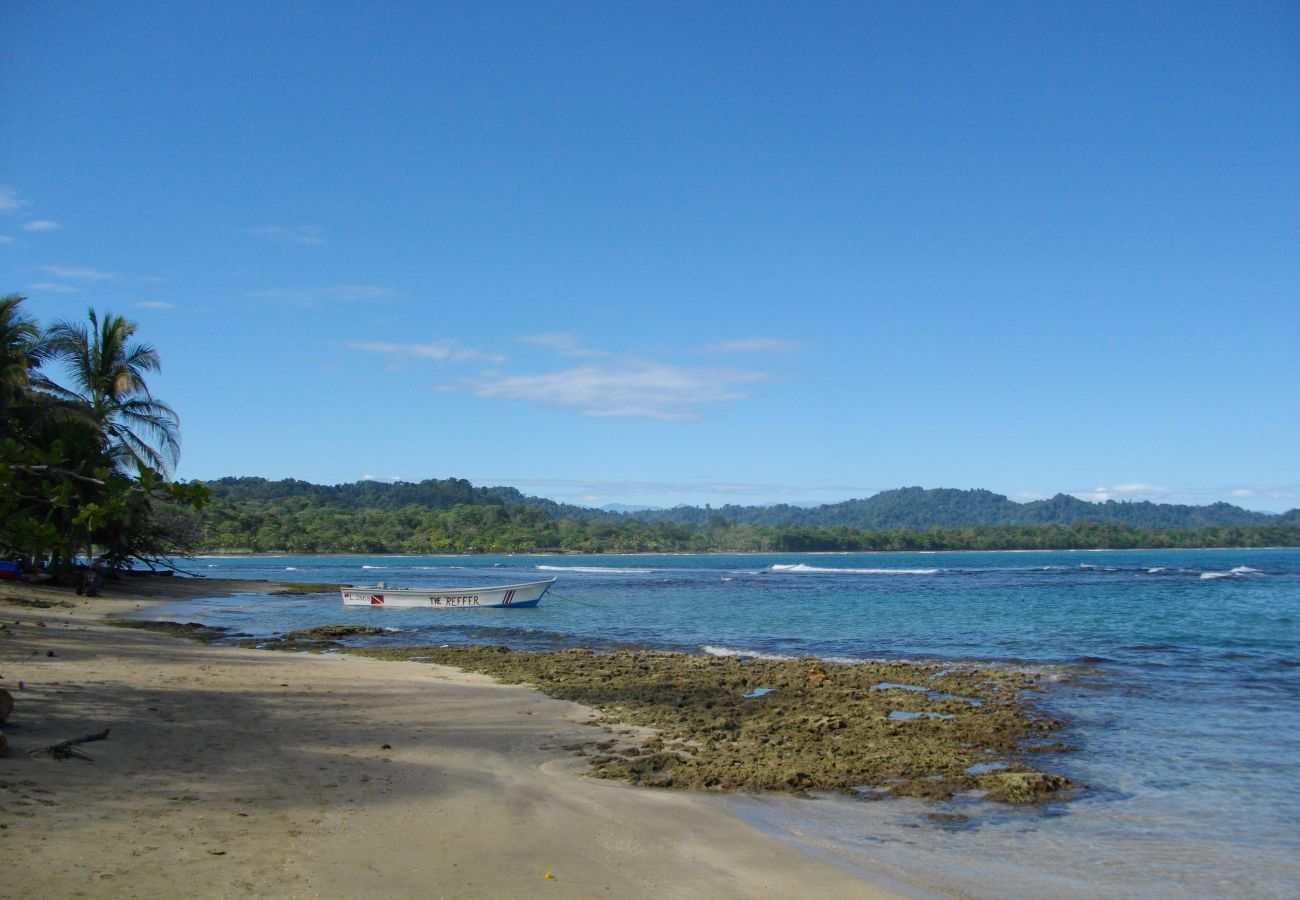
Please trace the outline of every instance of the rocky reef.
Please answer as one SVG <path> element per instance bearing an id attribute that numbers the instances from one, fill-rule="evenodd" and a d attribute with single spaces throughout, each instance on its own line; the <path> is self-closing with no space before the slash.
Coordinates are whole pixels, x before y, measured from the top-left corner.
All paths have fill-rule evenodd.
<path id="1" fill-rule="evenodd" d="M 989 800 L 1021 804 L 1067 798 L 1072 785 L 1064 776 L 1041 771 L 1026 762 L 1025 754 L 1035 749 L 1057 752 L 1067 747 L 1042 740 L 1063 723 L 1032 711 L 1021 698 L 1038 687 L 1032 674 L 1004 668 L 947 667 L 899 662 L 836 663 L 813 659 L 777 660 L 646 651 L 603 653 L 589 651 L 513 652 L 501 646 L 349 649 L 370 657 L 420 660 L 488 674 L 505 683 L 529 683 L 549 695 L 594 707 L 606 722 L 648 727 L 655 735 L 641 742 L 595 741 L 574 749 L 591 757 L 591 774 L 649 786 L 727 791 L 837 791 L 869 798 L 896 795 L 947 798 L 960 791 L 983 790 Z"/>

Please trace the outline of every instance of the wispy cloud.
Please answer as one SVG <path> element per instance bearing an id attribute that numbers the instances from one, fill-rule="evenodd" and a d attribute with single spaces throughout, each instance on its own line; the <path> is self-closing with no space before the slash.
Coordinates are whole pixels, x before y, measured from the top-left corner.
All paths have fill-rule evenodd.
<path id="1" fill-rule="evenodd" d="M 334 299 L 349 301 L 378 300 L 392 296 L 394 292 L 391 288 L 373 285 L 350 284 L 330 287 L 323 290 L 324 296 Z"/>
<path id="2" fill-rule="evenodd" d="M 1103 502 L 1114 499 L 1125 500 L 1139 500 L 1161 498 L 1168 496 L 1170 492 L 1166 488 L 1156 485 L 1141 483 L 1126 483 L 1109 486 L 1100 486 L 1091 490 L 1075 491 L 1070 492 L 1076 497 L 1095 502 Z"/>
<path id="3" fill-rule="evenodd" d="M 304 246 L 315 246 L 327 243 L 319 226 L 311 225 L 283 226 L 283 225 L 269 224 L 245 230 L 246 234 L 273 242 Z"/>
<path id="4" fill-rule="evenodd" d="M 69 285 L 54 283 L 46 283 L 42 282 L 28 285 L 28 290 L 34 292 L 57 293 L 70 293 L 77 292 L 77 288 Z"/>
<path id="5" fill-rule="evenodd" d="M 495 364 L 503 363 L 506 359 L 503 355 L 479 351 L 462 345 L 453 340 L 446 339 L 421 343 L 397 343 L 374 341 L 347 342 L 346 346 L 351 349 L 396 358 L 420 358 L 438 361 L 473 361 Z"/>
<path id="6" fill-rule="evenodd" d="M 622 356 L 585 346 L 570 332 L 548 332 L 517 337 L 514 341 L 550 351 L 557 357 L 589 359 L 594 361 L 550 371 L 520 371 L 525 366 L 508 360 L 506 354 L 477 351 L 450 339 L 418 343 L 355 341 L 346 346 L 357 351 L 385 355 L 392 359 L 426 359 L 436 361 L 477 361 L 498 366 L 438 387 L 443 392 L 464 392 L 477 397 L 511 400 L 574 412 L 591 418 L 636 418 L 664 422 L 700 421 L 721 405 L 748 397 L 752 385 L 772 379 L 769 373 L 750 368 L 685 365 L 637 356 Z"/>
<path id="7" fill-rule="evenodd" d="M 705 349 L 710 352 L 723 353 L 755 353 L 759 354 L 774 353 L 789 353 L 799 351 L 802 346 L 799 342 L 775 337 L 751 337 L 745 338 L 726 340 L 707 345 Z"/>
<path id="8" fill-rule="evenodd" d="M 393 296 L 394 290 L 382 286 L 351 284 L 312 288 L 271 288 L 251 292 L 247 295 L 252 299 L 282 302 L 307 307 L 316 307 L 328 302 L 348 302 L 381 300 Z"/>
<path id="9" fill-rule="evenodd" d="M 0 212 L 14 212 L 26 205 L 17 195 L 13 189 L 7 186 L 0 185 Z"/>
<path id="10" fill-rule="evenodd" d="M 1097 502 L 1104 502 L 1109 500 L 1200 505 L 1222 501 L 1234 502 L 1252 509 L 1278 508 L 1300 504 L 1300 485 L 1238 485 L 1199 487 L 1172 487 L 1143 483 L 1123 483 L 1110 486 L 1101 486 L 1088 490 L 1072 490 L 1066 492 L 1081 499 Z"/>
<path id="11" fill-rule="evenodd" d="M 554 332 L 522 336 L 515 339 L 520 342 L 548 349 L 560 356 L 575 358 L 607 358 L 613 355 L 606 351 L 596 350 L 582 347 L 577 337 L 569 332 Z"/>
<path id="12" fill-rule="evenodd" d="M 41 271 L 58 278 L 77 280 L 89 282 L 96 282 L 116 279 L 118 277 L 115 273 L 105 272 L 87 268 L 48 265 L 41 267 Z"/>
<path id="13" fill-rule="evenodd" d="M 142 301 L 135 304 L 139 308 L 163 310 L 174 309 L 174 304 L 163 301 Z"/>
<path id="14" fill-rule="evenodd" d="M 0 244 L 8 244 L 13 242 L 13 237 L 5 235 L 0 235 Z"/>
<path id="15" fill-rule="evenodd" d="M 708 409 L 722 403 L 742 399 L 748 395 L 742 386 L 765 380 L 766 374 L 747 370 L 691 367 L 659 363 L 630 361 L 616 364 L 581 366 L 555 372 L 536 374 L 488 373 L 467 383 L 466 388 L 475 396 L 508 399 L 571 410 L 590 417 L 641 418 L 665 422 L 701 420 Z"/>
<path id="16" fill-rule="evenodd" d="M 23 230 L 31 232 L 48 232 L 57 230 L 61 228 L 60 223 L 49 220 L 34 220 L 24 223 L 21 227 Z"/>

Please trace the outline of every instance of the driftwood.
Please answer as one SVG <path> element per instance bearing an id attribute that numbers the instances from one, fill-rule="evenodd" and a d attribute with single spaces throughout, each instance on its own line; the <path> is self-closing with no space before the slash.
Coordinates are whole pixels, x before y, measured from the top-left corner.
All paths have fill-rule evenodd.
<path id="1" fill-rule="evenodd" d="M 30 756 L 42 753 L 48 753 L 52 758 L 61 760 L 73 757 L 93 762 L 90 757 L 76 749 L 76 745 L 106 739 L 110 730 L 107 728 L 100 732 L 66 740 L 46 747 L 29 751 Z"/>

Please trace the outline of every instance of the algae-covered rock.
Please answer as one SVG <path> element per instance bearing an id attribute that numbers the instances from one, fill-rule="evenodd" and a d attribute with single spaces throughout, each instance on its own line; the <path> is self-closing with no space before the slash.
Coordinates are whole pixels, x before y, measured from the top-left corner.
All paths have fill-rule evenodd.
<path id="1" fill-rule="evenodd" d="M 169 621 L 114 618 L 105 618 L 105 623 L 112 626 L 165 633 L 188 638 L 199 642 L 210 643 L 224 638 L 229 634 L 229 630 L 223 627 L 206 625 L 195 622 L 181 623 Z"/>
<path id="2" fill-rule="evenodd" d="M 334 639 L 344 637 L 382 634 L 384 629 L 373 626 L 328 624 L 311 628 L 292 631 L 282 636 L 284 641 L 303 640 Z"/>
<path id="3" fill-rule="evenodd" d="M 1021 743 L 1061 724 L 1034 714 L 1016 698 L 1035 681 L 1029 674 L 1005 669 L 943 668 L 920 664 L 871 662 L 844 664 L 812 659 L 778 660 L 727 658 L 655 651 L 504 652 L 496 647 L 471 646 L 352 650 L 366 656 L 427 661 L 489 674 L 504 682 L 532 684 L 549 695 L 594 707 L 603 713 L 605 721 L 653 728 L 659 736 L 636 752 L 602 750 L 591 774 L 652 786 L 714 790 L 829 791 L 852 793 L 865 786 L 883 786 L 889 793 L 941 798 L 983 786 L 1006 803 L 1058 798 L 1067 782 L 1062 777 L 1023 772 L 1046 780 L 989 781 L 966 770 L 995 758 L 1019 758 Z M 874 689 L 881 685 L 909 685 L 915 689 Z"/>
<path id="4" fill-rule="evenodd" d="M 988 799 L 1000 802 L 1023 804 L 1028 803 L 1036 803 L 1057 798 L 1060 793 L 1071 787 L 1071 782 L 1063 776 L 1029 771 L 1023 772 L 999 772 L 980 776 L 980 785 L 988 788 Z"/>

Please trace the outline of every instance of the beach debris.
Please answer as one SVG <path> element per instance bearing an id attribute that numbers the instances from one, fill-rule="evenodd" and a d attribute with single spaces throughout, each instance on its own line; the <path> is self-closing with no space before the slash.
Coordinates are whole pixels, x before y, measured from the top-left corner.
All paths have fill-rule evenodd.
<path id="1" fill-rule="evenodd" d="M 15 702 L 13 697 L 8 690 L 0 689 L 0 722 L 4 722 L 8 717 L 14 708 Z"/>
<path id="2" fill-rule="evenodd" d="M 543 878 L 549 880 L 555 879 L 553 873 L 549 871 L 544 873 Z"/>
<path id="3" fill-rule="evenodd" d="M 0 733 L 0 756 L 7 755 L 7 741 L 3 734 L 4 733 Z"/>
<path id="4" fill-rule="evenodd" d="M 107 739 L 110 730 L 106 727 L 103 731 L 70 739 L 45 747 L 29 751 L 29 755 L 36 755 L 42 753 L 46 753 L 55 759 L 61 760 L 75 757 L 88 761 L 94 760 L 77 749 L 75 749 L 77 745 Z"/>

